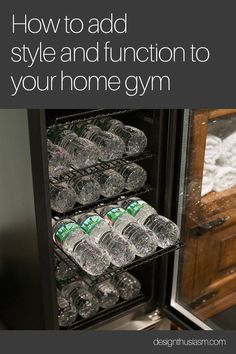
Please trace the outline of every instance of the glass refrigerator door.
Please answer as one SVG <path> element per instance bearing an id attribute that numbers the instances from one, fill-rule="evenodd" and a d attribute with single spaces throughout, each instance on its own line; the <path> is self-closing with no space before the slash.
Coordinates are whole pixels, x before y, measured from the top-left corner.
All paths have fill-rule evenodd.
<path id="1" fill-rule="evenodd" d="M 175 258 L 171 302 L 171 307 L 176 310 L 203 329 L 213 329 L 236 330 L 236 324 L 236 109 L 218 109 L 216 110 L 207 110 L 185 111 L 182 146 L 181 167 L 178 208 L 178 223 L 181 228 L 181 237 L 185 244 L 184 248 L 176 254 Z"/>

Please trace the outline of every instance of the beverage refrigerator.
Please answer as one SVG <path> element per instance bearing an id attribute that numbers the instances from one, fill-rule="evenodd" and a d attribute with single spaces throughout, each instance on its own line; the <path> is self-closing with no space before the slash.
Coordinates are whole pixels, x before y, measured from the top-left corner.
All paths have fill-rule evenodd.
<path id="1" fill-rule="evenodd" d="M 73 176 L 83 176 L 135 162 L 147 171 L 147 183 L 140 188 L 130 191 L 126 190 L 113 197 L 102 197 L 96 202 L 84 205 L 76 204 L 74 208 L 62 217 L 70 217 L 75 213 L 80 213 L 125 200 L 130 197 L 140 197 L 157 210 L 158 214 L 165 216 L 177 224 L 180 230 L 180 237 L 176 243 L 166 248 L 157 248 L 155 252 L 143 258 L 137 257 L 129 264 L 123 267 L 110 266 L 101 276 L 91 278 L 91 287 L 127 270 L 141 282 L 141 293 L 131 300 L 120 300 L 110 308 L 100 310 L 94 315 L 86 319 L 78 317 L 66 330 L 78 330 L 91 329 L 98 330 L 161 329 L 167 318 L 178 329 L 236 329 L 235 315 L 236 311 L 236 167 L 234 156 L 236 149 L 236 109 L 197 110 L 187 109 L 119 109 L 55 110 L 0 109 L 0 266 L 1 294 L 0 321 L 2 328 L 12 330 L 33 329 L 37 330 L 59 329 L 55 268 L 55 260 L 59 260 L 69 267 L 74 266 L 79 277 L 82 271 L 70 257 L 60 250 L 54 243 L 52 235 L 52 218 L 58 219 L 62 216 L 51 211 L 49 185 L 58 182 L 48 177 L 47 131 L 53 127 L 71 128 L 79 122 L 92 124 L 100 119 L 116 118 L 126 125 L 133 126 L 143 131 L 147 137 L 147 147 L 143 152 L 100 163 L 90 167 L 72 171 Z"/>

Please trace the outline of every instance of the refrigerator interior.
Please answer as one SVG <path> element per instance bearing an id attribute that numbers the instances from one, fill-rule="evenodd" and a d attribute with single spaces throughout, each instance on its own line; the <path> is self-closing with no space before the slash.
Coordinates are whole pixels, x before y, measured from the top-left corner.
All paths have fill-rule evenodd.
<path id="1" fill-rule="evenodd" d="M 72 216 L 77 212 L 94 210 L 99 205 L 108 205 L 132 196 L 139 196 L 157 210 L 160 214 L 164 215 L 171 212 L 166 208 L 166 200 L 167 196 L 165 190 L 167 183 L 166 170 L 167 166 L 166 159 L 167 154 L 168 118 L 169 110 L 104 110 L 69 111 L 71 110 L 46 110 L 45 114 L 47 130 L 57 126 L 67 128 L 78 122 L 87 123 L 92 123 L 99 119 L 109 117 L 118 119 L 127 125 L 134 126 L 144 132 L 148 139 L 148 145 L 144 152 L 135 155 L 125 156 L 121 159 L 105 162 L 101 162 L 92 169 L 95 172 L 98 167 L 104 169 L 111 168 L 134 161 L 145 169 L 148 177 L 145 186 L 133 191 L 124 191 L 119 195 L 109 198 L 102 197 L 96 202 L 89 205 L 77 205 L 69 212 L 63 215 L 53 212 L 52 215 L 57 218 Z M 169 252 L 171 252 L 180 247 L 179 243 L 166 249 L 162 249 L 158 248 L 152 255 L 142 258 L 136 257 L 134 261 L 130 264 L 121 268 L 110 266 L 107 271 L 95 280 L 91 282 L 91 286 L 104 280 L 111 279 L 115 275 L 123 271 L 127 270 L 132 274 L 136 276 L 141 283 L 142 289 L 140 295 L 136 298 L 129 301 L 120 300 L 117 304 L 106 310 L 102 309 L 96 314 L 90 318 L 86 319 L 79 318 L 67 329 L 98 328 L 108 322 L 109 329 L 109 323 L 120 317 L 125 317 L 126 314 L 130 312 L 141 315 L 149 314 L 158 307 L 160 300 L 160 296 L 163 292 L 163 283 L 162 274 L 163 260 Z M 67 255 L 56 248 L 56 257 L 62 260 L 69 266 L 72 260 L 68 259 Z M 91 168 L 87 168 L 74 172 L 86 175 L 91 173 Z M 78 277 L 80 277 L 81 271 L 78 266 Z"/>

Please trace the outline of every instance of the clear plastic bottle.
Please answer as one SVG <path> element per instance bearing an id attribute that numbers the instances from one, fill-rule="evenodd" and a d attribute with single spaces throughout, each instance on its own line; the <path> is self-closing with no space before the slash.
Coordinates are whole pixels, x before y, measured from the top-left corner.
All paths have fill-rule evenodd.
<path id="1" fill-rule="evenodd" d="M 48 154 L 48 158 L 49 176 L 57 178 L 64 174 L 68 173 L 70 167 L 71 161 L 70 154 L 65 150 L 61 147 L 58 146 L 54 144 L 49 140 L 48 139 L 47 146 Z"/>
<path id="2" fill-rule="evenodd" d="M 114 230 L 111 227 L 101 216 L 94 212 L 80 214 L 74 217 L 76 221 L 82 230 L 87 234 L 101 247 L 107 252 L 110 258 L 112 264 L 118 267 L 122 267 L 131 262 L 132 262 L 135 257 L 135 253 L 134 249 L 130 243 L 118 233 Z"/>
<path id="3" fill-rule="evenodd" d="M 177 225 L 173 222 L 167 218 L 158 214 L 157 214 L 156 210 L 144 201 L 137 197 L 133 197 L 128 199 L 121 203 L 122 207 L 124 207 L 129 214 L 132 215 L 139 224 L 143 225 L 154 232 L 156 234 L 158 241 L 158 247 L 165 248 L 175 244 L 179 237 L 179 229 Z"/>
<path id="4" fill-rule="evenodd" d="M 125 181 L 121 174 L 116 171 L 112 169 L 110 169 L 102 172 L 98 175 L 96 177 L 97 180 L 100 185 L 101 189 L 101 194 L 105 197 L 111 197 L 120 194 L 124 189 L 125 185 Z"/>
<path id="5" fill-rule="evenodd" d="M 105 309 L 113 306 L 118 302 L 119 298 L 119 293 L 117 289 L 114 284 L 113 284 L 108 280 L 103 282 L 102 282 L 95 286 L 95 289 L 96 295 L 98 299 L 100 307 L 104 308 Z"/>
<path id="6" fill-rule="evenodd" d="M 68 300 L 65 299 L 61 294 L 59 290 L 57 290 L 57 294 L 58 312 L 58 318 L 59 326 L 62 327 L 67 327 L 73 324 L 75 321 L 78 315 L 77 308 L 76 310 L 75 306 L 71 305 Z"/>
<path id="7" fill-rule="evenodd" d="M 69 301 L 69 303 L 73 305 L 76 309 L 79 315 L 83 318 L 88 318 L 95 314 L 99 309 L 99 303 L 97 297 L 90 291 L 89 291 L 88 287 L 84 282 L 80 280 L 77 280 L 73 282 L 69 284 L 68 284 L 61 289 L 61 293 L 64 298 Z"/>
<path id="8" fill-rule="evenodd" d="M 130 300 L 136 297 L 140 294 L 141 289 L 141 285 L 138 279 L 134 277 L 134 276 L 127 272 L 124 273 L 120 274 L 118 274 L 114 279 L 114 281 L 117 288 L 119 292 L 121 298 L 125 300 Z"/>
<path id="9" fill-rule="evenodd" d="M 76 133 L 71 130 L 65 130 L 59 132 L 55 138 L 55 142 L 69 153 L 71 157 L 72 163 L 74 167 L 79 169 L 96 164 L 98 162 L 99 156 L 98 149 L 96 145 L 91 141 L 85 138 L 79 137 Z"/>
<path id="10" fill-rule="evenodd" d="M 53 238 L 56 243 L 62 250 L 68 254 L 79 264 L 81 268 L 89 274 L 96 276 L 101 275 L 107 268 L 110 264 L 110 260 L 106 252 L 99 247 L 92 239 L 88 237 L 78 225 L 73 220 L 69 219 L 64 219 L 56 222 L 53 219 Z"/>
<path id="11" fill-rule="evenodd" d="M 65 262 L 61 261 L 59 261 L 56 266 L 55 274 L 58 281 L 67 281 L 75 277 L 77 273 L 75 268 L 72 266 L 67 265 Z"/>
<path id="12" fill-rule="evenodd" d="M 147 138 L 143 131 L 132 126 L 124 125 L 121 121 L 114 119 L 112 119 L 108 122 L 107 127 L 108 131 L 114 134 L 115 134 L 121 138 L 125 144 L 125 151 L 127 155 L 129 155 L 139 153 L 144 151 L 147 145 Z"/>
<path id="13" fill-rule="evenodd" d="M 52 184 L 50 184 L 50 188 L 49 189 L 50 193 L 51 207 L 54 211 L 56 211 L 60 213 L 64 213 L 70 211 L 74 206 L 77 200 L 77 196 L 74 190 L 74 189 L 67 185 L 67 183 L 63 182 L 62 183 Z"/>
<path id="14" fill-rule="evenodd" d="M 75 191 L 77 195 L 77 202 L 83 205 L 92 203 L 98 200 L 100 196 L 101 192 L 101 188 L 99 183 L 90 175 L 88 176 L 82 177 L 76 176 L 71 179 L 69 183 L 69 184 Z"/>
<path id="15" fill-rule="evenodd" d="M 156 250 L 157 244 L 157 238 L 155 234 L 150 230 L 136 223 L 134 218 L 122 208 L 116 205 L 112 205 L 96 210 L 101 216 L 103 218 L 113 227 L 127 239 L 133 246 L 135 250 L 136 255 L 140 257 L 144 257 L 151 254 Z"/>
<path id="16" fill-rule="evenodd" d="M 82 128 L 74 129 L 78 135 L 88 139 L 95 143 L 98 149 L 99 150 L 95 150 L 96 153 L 100 152 L 100 160 L 105 161 L 121 158 L 124 154 L 125 146 L 122 140 L 117 136 L 109 132 L 102 131 L 99 127 L 91 124 L 87 124 Z"/>
<path id="17" fill-rule="evenodd" d="M 117 171 L 121 174 L 125 181 L 125 188 L 128 190 L 132 190 L 140 188 L 144 186 L 146 182 L 147 178 L 147 174 L 145 170 L 142 167 L 135 163 L 129 163 L 131 164 L 123 165 L 117 168 Z"/>

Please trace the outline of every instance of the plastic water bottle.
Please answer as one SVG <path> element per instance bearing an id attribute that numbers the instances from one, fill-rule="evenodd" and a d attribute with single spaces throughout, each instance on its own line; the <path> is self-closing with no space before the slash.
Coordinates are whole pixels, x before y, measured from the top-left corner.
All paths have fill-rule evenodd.
<path id="1" fill-rule="evenodd" d="M 85 127 L 74 129 L 78 135 L 88 139 L 95 143 L 98 149 L 94 151 L 97 153 L 97 155 L 100 150 L 100 158 L 102 161 L 106 161 L 114 159 L 118 159 L 122 157 L 124 153 L 125 146 L 122 140 L 117 136 L 109 132 L 102 131 L 99 127 L 91 124 L 84 126 Z"/>
<path id="2" fill-rule="evenodd" d="M 79 280 L 77 280 L 65 286 L 61 289 L 61 293 L 64 298 L 69 301 L 69 303 L 73 305 L 76 309 L 79 315 L 83 318 L 88 318 L 95 314 L 99 309 L 99 304 L 98 300 L 94 294 L 90 291 L 89 291 L 88 287 L 83 281 Z"/>
<path id="3" fill-rule="evenodd" d="M 153 253 L 157 246 L 157 238 L 155 234 L 150 230 L 136 223 L 134 218 L 122 208 L 116 205 L 111 205 L 97 210 L 98 213 L 113 227 L 127 239 L 133 246 L 135 250 L 136 255 L 140 257 L 144 257 Z"/>
<path id="4" fill-rule="evenodd" d="M 77 308 L 76 310 L 75 306 L 71 305 L 68 300 L 65 299 L 61 294 L 59 290 L 57 290 L 57 294 L 58 312 L 58 318 L 59 326 L 62 327 L 67 327 L 73 324 L 75 321 L 78 315 Z"/>
<path id="5" fill-rule="evenodd" d="M 114 284 L 113 284 L 108 280 L 103 282 L 102 282 L 95 286 L 95 289 L 96 295 L 98 299 L 100 307 L 104 308 L 105 309 L 113 306 L 118 302 L 119 298 L 119 293 L 117 289 Z"/>
<path id="6" fill-rule="evenodd" d="M 71 210 L 74 206 L 77 200 L 77 196 L 74 190 L 74 189 L 67 185 L 67 183 L 63 182 L 62 183 L 54 184 L 50 184 L 50 188 L 49 189 L 50 193 L 51 207 L 54 211 L 56 211 L 60 213 L 64 213 Z"/>
<path id="7" fill-rule="evenodd" d="M 111 197 L 120 194 L 124 189 L 125 185 L 125 181 L 121 174 L 112 169 L 110 169 L 104 171 L 98 175 L 97 176 L 97 180 L 100 185 L 101 189 L 101 194 L 105 197 Z"/>
<path id="8" fill-rule="evenodd" d="M 144 186 L 146 182 L 147 178 L 147 174 L 145 170 L 140 166 L 135 163 L 130 163 L 132 164 L 123 165 L 119 167 L 118 167 L 117 171 L 121 174 L 125 181 L 125 188 L 128 190 L 132 190 L 140 188 Z"/>
<path id="9" fill-rule="evenodd" d="M 131 216 L 132 215 L 139 224 L 143 225 L 154 232 L 158 239 L 158 247 L 165 248 L 175 244 L 178 240 L 179 236 L 179 229 L 177 225 L 173 222 L 167 218 L 158 214 L 157 214 L 156 210 L 144 201 L 139 198 L 134 197 L 126 200 L 121 204 Z"/>
<path id="10" fill-rule="evenodd" d="M 69 153 L 61 147 L 58 146 L 54 144 L 49 140 L 48 139 L 47 146 L 48 154 L 48 158 L 49 176 L 57 178 L 64 174 L 68 173 L 70 167 L 71 161 L 71 159 Z"/>
<path id="11" fill-rule="evenodd" d="M 71 130 L 65 130 L 59 132 L 57 136 L 55 137 L 55 141 L 58 145 L 62 147 L 70 154 L 73 166 L 78 169 L 93 165 L 97 163 L 99 158 L 98 148 L 94 143 L 87 139 L 80 137 L 74 132 Z"/>
<path id="12" fill-rule="evenodd" d="M 106 251 L 110 258 L 112 264 L 118 267 L 121 267 L 133 261 L 135 257 L 135 253 L 134 249 L 130 243 L 118 233 L 114 230 L 111 227 L 101 216 L 94 212 L 79 214 L 74 217 L 76 221 L 80 227 L 85 233 L 89 235 L 89 238 L 94 240 L 100 247 Z"/>
<path id="13" fill-rule="evenodd" d="M 83 270 L 90 274 L 95 276 L 100 275 L 106 270 L 110 263 L 110 260 L 106 252 L 96 245 L 94 241 L 86 235 L 83 231 L 73 220 L 69 219 L 64 219 L 56 222 L 54 219 L 53 221 L 53 236 L 54 240 L 59 247 L 65 252 L 71 256 L 80 266 Z"/>
<path id="14" fill-rule="evenodd" d="M 92 203 L 98 200 L 100 196 L 101 192 L 101 188 L 98 182 L 90 175 L 88 176 L 82 177 L 76 176 L 71 179 L 69 183 L 69 184 L 75 191 L 77 195 L 77 202 L 83 205 Z"/>
<path id="15" fill-rule="evenodd" d="M 67 281 L 75 277 L 77 273 L 75 267 L 67 265 L 65 262 L 61 261 L 59 261 L 56 267 L 55 273 L 56 277 L 56 278 L 59 282 L 62 281 Z"/>
<path id="16" fill-rule="evenodd" d="M 111 119 L 108 124 L 108 131 L 114 134 L 115 134 L 121 138 L 125 144 L 125 151 L 127 155 L 136 154 L 144 151 L 147 145 L 147 138 L 145 134 L 140 130 L 132 126 L 125 125 L 120 121 L 115 119 Z"/>
<path id="17" fill-rule="evenodd" d="M 116 276 L 114 280 L 117 288 L 119 292 L 121 298 L 125 300 L 130 300 L 136 297 L 140 294 L 141 289 L 141 285 L 138 279 L 134 277 L 134 276 L 127 272 L 120 274 Z"/>

